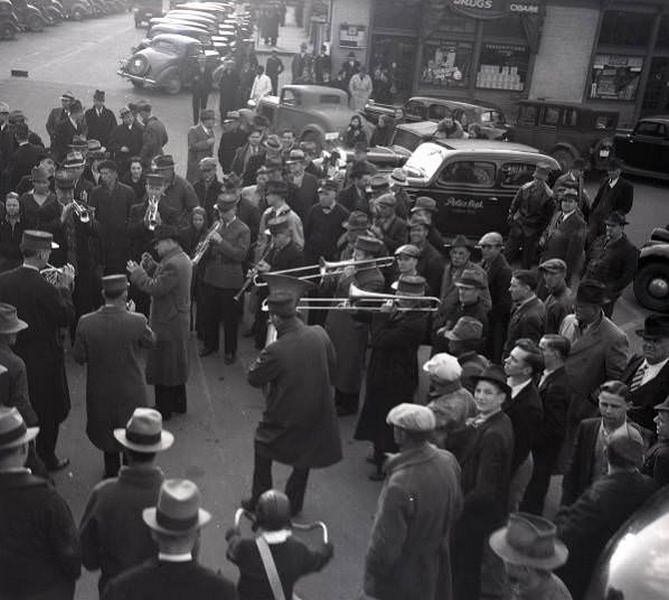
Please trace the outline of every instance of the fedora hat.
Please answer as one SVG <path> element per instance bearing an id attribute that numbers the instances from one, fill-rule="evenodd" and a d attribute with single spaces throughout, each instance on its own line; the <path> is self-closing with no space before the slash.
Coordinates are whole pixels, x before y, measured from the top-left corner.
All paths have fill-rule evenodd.
<path id="1" fill-rule="evenodd" d="M 129 449 L 138 452 L 150 453 L 159 452 L 167 449 L 174 443 L 174 437 L 172 433 L 162 429 L 162 416 L 156 409 L 139 407 L 135 409 L 127 423 L 125 428 L 118 428 L 114 429 L 113 435 L 120 444 Z"/>
<path id="2" fill-rule="evenodd" d="M 14 407 L 10 407 L 0 406 L 0 449 L 4 449 L 13 448 L 32 441 L 37 435 L 39 431 L 39 427 L 27 427 L 19 411 Z"/>
<path id="3" fill-rule="evenodd" d="M 422 276 L 401 275 L 397 282 L 397 286 L 396 295 L 402 296 L 405 295 L 419 297 L 425 295 L 426 281 Z"/>
<path id="4" fill-rule="evenodd" d="M 490 381 L 500 386 L 504 390 L 507 395 L 512 391 L 506 380 L 506 375 L 502 367 L 495 365 L 491 365 L 479 374 L 473 375 L 469 378 L 474 382 L 483 381 Z"/>
<path id="5" fill-rule="evenodd" d="M 283 147 L 280 139 L 278 135 L 273 134 L 268 136 L 262 143 L 263 147 L 269 150 L 274 151 L 281 151 Z"/>
<path id="6" fill-rule="evenodd" d="M 470 288 L 483 289 L 487 286 L 483 272 L 477 269 L 465 269 L 462 274 L 461 278 L 455 282 L 455 287 Z"/>
<path id="7" fill-rule="evenodd" d="M 470 251 L 475 248 L 475 244 L 465 236 L 461 234 L 459 234 L 448 244 L 445 246 L 450 249 L 458 247 L 464 247 Z"/>
<path id="8" fill-rule="evenodd" d="M 652 314 L 645 318 L 643 329 L 639 329 L 635 332 L 637 336 L 650 339 L 669 338 L 669 315 L 664 315 Z"/>
<path id="9" fill-rule="evenodd" d="M 606 303 L 606 288 L 604 284 L 596 280 L 590 279 L 584 279 L 578 285 L 576 297 L 576 303 L 580 302 L 590 304 L 602 305 Z"/>
<path id="10" fill-rule="evenodd" d="M 347 220 L 342 223 L 343 227 L 348 230 L 367 230 L 369 227 L 369 218 L 367 214 L 361 211 L 352 211 Z"/>
<path id="11" fill-rule="evenodd" d="M 509 517 L 507 526 L 496 531 L 490 536 L 489 543 L 493 551 L 506 562 L 517 565 L 527 566 L 550 571 L 564 564 L 567 560 L 569 552 L 564 543 L 557 539 L 557 531 L 555 526 L 551 521 L 535 515 L 524 513 L 512 513 Z"/>
<path id="12" fill-rule="evenodd" d="M 181 535 L 195 530 L 207 524 L 211 519 L 211 514 L 200 507 L 201 501 L 201 494 L 196 484 L 186 479 L 169 479 L 164 481 L 160 488 L 157 505 L 143 510 L 142 516 L 145 524 L 154 530 L 169 535 Z"/>
<path id="13" fill-rule="evenodd" d="M 0 304 L 0 334 L 12 334 L 17 333 L 29 327 L 28 324 L 17 317 L 17 309 L 12 305 L 4 302 Z"/>
<path id="14" fill-rule="evenodd" d="M 401 168 L 396 168 L 391 172 L 390 177 L 390 181 L 391 185 L 404 186 L 408 186 L 407 178 L 407 174 L 405 170 Z"/>
<path id="15" fill-rule="evenodd" d="M 481 340 L 483 335 L 483 326 L 481 321 L 470 316 L 461 316 L 451 330 L 446 331 L 444 335 L 448 340 L 457 341 Z"/>
<path id="16" fill-rule="evenodd" d="M 420 196 L 416 198 L 416 199 L 413 207 L 410 212 L 413 213 L 417 211 L 423 211 L 434 212 L 437 210 L 436 205 L 436 201 L 432 198 L 425 196 Z"/>

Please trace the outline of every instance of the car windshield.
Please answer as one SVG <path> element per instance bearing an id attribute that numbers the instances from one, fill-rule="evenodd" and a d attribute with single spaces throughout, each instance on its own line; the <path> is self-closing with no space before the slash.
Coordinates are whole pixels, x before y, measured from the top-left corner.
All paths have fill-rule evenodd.
<path id="1" fill-rule="evenodd" d="M 483 111 L 480 116 L 480 120 L 482 124 L 493 124 L 498 123 L 503 124 L 505 121 L 504 117 L 502 113 L 498 111 Z"/>
<path id="2" fill-rule="evenodd" d="M 164 40 L 159 40 L 152 43 L 152 48 L 159 52 L 166 54 L 176 55 L 180 54 L 175 44 L 171 42 Z"/>
<path id="3" fill-rule="evenodd" d="M 412 132 L 399 129 L 396 129 L 393 139 L 392 144 L 398 146 L 408 149 L 410 151 L 414 151 L 418 146 L 421 140 L 421 138 Z"/>
<path id="4" fill-rule="evenodd" d="M 431 179 L 441 166 L 442 162 L 447 156 L 448 150 L 440 145 L 432 143 L 424 143 L 416 148 L 405 164 L 405 168 L 410 176 L 419 176 Z"/>

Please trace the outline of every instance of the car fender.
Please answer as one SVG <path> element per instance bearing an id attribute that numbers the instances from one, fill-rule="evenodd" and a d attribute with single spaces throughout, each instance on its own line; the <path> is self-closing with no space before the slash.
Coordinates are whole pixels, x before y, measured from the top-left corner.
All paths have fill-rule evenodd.
<path id="1" fill-rule="evenodd" d="M 152 64 L 152 72 L 155 80 L 158 85 L 160 85 L 169 77 L 175 74 L 182 80 L 182 77 L 178 65 L 174 63 L 169 63 L 161 66 L 162 68 L 159 70 L 154 70 Z"/>
<path id="2" fill-rule="evenodd" d="M 650 244 L 641 248 L 638 263 L 639 266 L 647 262 L 657 260 L 661 260 L 669 262 L 669 244 L 661 243 Z"/>
<path id="3" fill-rule="evenodd" d="M 569 152 L 576 158 L 581 157 L 581 152 L 572 144 L 565 142 L 560 142 L 555 145 L 548 154 L 551 155 L 558 150 L 565 150 Z"/>
<path id="4" fill-rule="evenodd" d="M 326 131 L 323 127 L 316 123 L 310 123 L 303 127 L 298 138 L 303 139 L 309 135 L 309 134 L 313 134 L 317 135 L 319 139 L 324 140 Z"/>

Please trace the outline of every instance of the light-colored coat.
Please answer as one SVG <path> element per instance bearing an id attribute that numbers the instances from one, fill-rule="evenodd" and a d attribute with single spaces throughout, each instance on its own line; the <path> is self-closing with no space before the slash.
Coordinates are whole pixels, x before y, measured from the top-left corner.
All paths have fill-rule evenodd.
<path id="1" fill-rule="evenodd" d="M 350 104 L 352 110 L 362 110 L 368 101 L 373 91 L 373 84 L 370 76 L 366 74 L 362 75 L 359 73 L 355 73 L 351 78 L 349 85 L 349 89 L 351 96 Z"/>
<path id="2" fill-rule="evenodd" d="M 186 177 L 189 182 L 193 184 L 200 178 L 199 161 L 206 157 L 212 157 L 214 145 L 208 141 L 215 138 L 213 130 L 209 132 L 205 131 L 201 123 L 189 128 L 187 137 L 188 143 L 188 151 L 187 172 Z"/>

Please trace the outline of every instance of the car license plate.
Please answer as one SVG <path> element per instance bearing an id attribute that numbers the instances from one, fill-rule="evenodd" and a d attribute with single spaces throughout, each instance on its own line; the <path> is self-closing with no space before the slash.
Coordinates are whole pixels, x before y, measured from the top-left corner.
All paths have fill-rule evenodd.
<path id="1" fill-rule="evenodd" d="M 599 153 L 600 157 L 603 158 L 608 158 L 610 155 L 610 151 L 607 147 L 607 149 L 601 149 Z"/>

